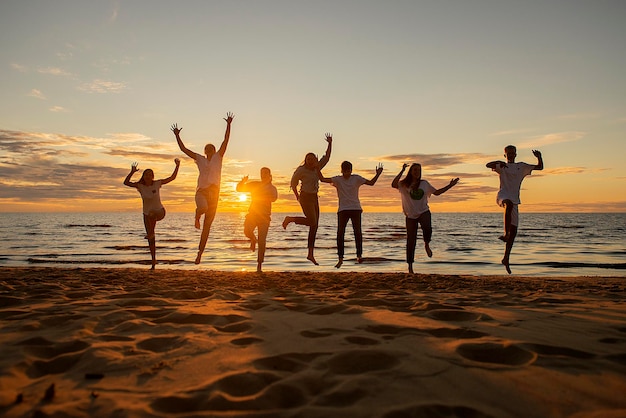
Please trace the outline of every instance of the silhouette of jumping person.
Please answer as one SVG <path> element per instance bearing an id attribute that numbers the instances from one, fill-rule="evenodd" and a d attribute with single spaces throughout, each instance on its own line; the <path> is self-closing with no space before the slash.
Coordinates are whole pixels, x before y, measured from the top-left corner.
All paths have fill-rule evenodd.
<path id="1" fill-rule="evenodd" d="M 277 189 L 272 183 L 271 169 L 264 167 L 260 169 L 260 181 L 248 181 L 248 176 L 246 176 L 237 184 L 236 189 L 239 192 L 249 192 L 251 195 L 251 201 L 249 209 L 244 222 L 244 233 L 250 240 L 250 248 L 253 252 L 258 242 L 257 265 L 257 272 L 262 272 L 262 268 L 266 247 L 266 241 L 271 219 L 271 208 L 272 202 L 276 201 L 278 196 Z M 254 233 L 256 228 L 258 232 L 258 239 Z"/>
<path id="2" fill-rule="evenodd" d="M 345 232 L 348 221 L 351 221 L 355 238 L 356 255 L 358 263 L 362 263 L 363 243 L 361 217 L 363 212 L 359 198 L 359 188 L 363 185 L 373 186 L 376 182 L 383 171 L 383 167 L 380 163 L 376 168 L 376 174 L 372 179 L 368 180 L 359 175 L 352 174 L 352 165 L 348 160 L 341 163 L 341 170 L 342 174 L 330 178 L 324 177 L 320 170 L 318 172 L 320 181 L 331 184 L 336 188 L 338 199 L 338 207 L 337 218 L 338 222 L 337 237 L 337 247 L 338 261 L 335 267 L 340 268 L 343 263 L 345 248 Z"/>
<path id="3" fill-rule="evenodd" d="M 329 161 L 332 149 L 332 134 L 326 132 L 325 137 L 328 145 L 324 156 L 318 161 L 317 156 L 313 153 L 306 154 L 304 163 L 297 168 L 293 174 L 290 182 L 291 188 L 303 211 L 304 217 L 298 216 L 286 216 L 283 221 L 282 225 L 285 230 L 291 222 L 300 225 L 307 225 L 309 229 L 307 244 L 308 252 L 307 259 L 315 265 L 319 265 L 314 256 L 314 249 L 320 213 L 318 197 L 319 184 L 318 169 L 322 169 Z M 298 184 L 300 184 L 300 188 L 298 191 Z"/>
<path id="4" fill-rule="evenodd" d="M 511 274 L 510 263 L 510 255 L 518 229 L 519 221 L 519 214 L 518 205 L 521 203 L 520 196 L 521 185 L 524 178 L 534 170 L 543 170 L 544 166 L 541 152 L 537 150 L 532 150 L 533 155 L 537 158 L 537 165 L 528 164 L 524 162 L 515 162 L 517 154 L 516 146 L 509 145 L 504 148 L 504 155 L 506 158 L 506 162 L 498 160 L 487 163 L 486 167 L 498 173 L 500 182 L 499 189 L 496 200 L 499 206 L 504 207 L 504 234 L 498 238 L 506 243 L 505 248 L 504 256 L 501 262 L 504 266 L 508 274 Z"/>
<path id="5" fill-rule="evenodd" d="M 205 155 L 201 155 L 186 148 L 180 136 L 183 127 L 178 128 L 177 124 L 172 124 L 171 129 L 175 135 L 178 145 L 182 152 L 194 160 L 198 168 L 199 172 L 195 197 L 196 204 L 195 219 L 195 228 L 200 230 L 200 221 L 203 214 L 204 216 L 200 240 L 195 264 L 199 264 L 206 246 L 212 223 L 215 217 L 219 198 L 222 163 L 229 141 L 231 126 L 234 115 L 229 111 L 225 120 L 227 124 L 223 141 L 218 151 L 211 143 L 206 144 L 204 148 Z"/>
<path id="6" fill-rule="evenodd" d="M 406 259 L 409 273 L 413 273 L 413 267 L 417 237 L 418 225 L 422 227 L 423 236 L 425 251 L 428 257 L 432 257 L 432 251 L 429 245 L 432 235 L 432 218 L 428 203 L 429 196 L 433 194 L 437 196 L 442 194 L 458 183 L 459 178 L 452 179 L 448 185 L 439 189 L 434 188 L 428 181 L 421 179 L 422 169 L 421 165 L 416 163 L 412 164 L 405 179 L 399 180 L 409 164 L 404 163 L 399 174 L 392 180 L 392 187 L 398 189 L 401 195 L 402 208 L 406 218 L 405 220 L 407 232 L 406 255 Z"/>
<path id="7" fill-rule="evenodd" d="M 135 182 L 131 181 L 133 174 L 139 170 L 136 162 L 131 165 L 131 170 L 124 180 L 124 185 L 137 189 L 141 196 L 143 204 L 143 217 L 151 258 L 151 269 L 154 270 L 156 263 L 156 243 L 155 233 L 156 223 L 164 218 L 166 214 L 165 209 L 160 200 L 160 187 L 176 179 L 180 164 L 180 160 L 176 157 L 175 162 L 175 168 L 171 176 L 165 179 L 154 180 L 154 171 L 150 169 L 145 169 L 139 181 Z"/>

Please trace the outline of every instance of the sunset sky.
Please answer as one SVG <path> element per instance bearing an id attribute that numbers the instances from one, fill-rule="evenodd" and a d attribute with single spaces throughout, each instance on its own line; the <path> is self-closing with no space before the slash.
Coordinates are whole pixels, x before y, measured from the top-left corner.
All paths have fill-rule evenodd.
<path id="1" fill-rule="evenodd" d="M 324 132 L 333 132 L 333 155 L 323 174 L 339 175 L 342 160 L 352 161 L 355 173 L 371 179 L 379 162 L 385 170 L 375 187 L 362 186 L 361 199 L 366 211 L 400 211 L 400 196 L 389 184 L 404 162 L 423 164 L 423 177 L 439 188 L 458 176 L 461 182 L 442 196 L 430 198 L 432 211 L 453 212 L 500 211 L 494 202 L 499 180 L 484 164 L 502 157 L 504 145 L 518 145 L 518 160 L 535 164 L 532 148 L 543 152 L 546 169 L 524 180 L 521 212 L 626 212 L 626 1 L 584 0 L 454 0 L 176 1 L 2 0 L 0 10 L 0 212 L 63 211 L 141 211 L 139 193 L 121 184 L 134 161 L 163 179 L 172 173 L 175 156 L 182 159 L 179 177 L 160 191 L 168 212 L 193 211 L 197 166 L 178 149 L 169 125 L 179 123 L 186 146 L 199 153 L 208 141 L 220 147 L 228 110 L 235 114 L 223 171 L 220 211 L 247 209 L 247 204 L 233 187 L 243 175 L 258 178 L 261 166 L 270 166 L 279 195 L 274 212 L 300 210 L 288 185 L 292 173 L 310 150 L 321 156 L 325 149 Z M 331 185 L 320 185 L 323 211 L 336 211 L 336 194 Z"/>

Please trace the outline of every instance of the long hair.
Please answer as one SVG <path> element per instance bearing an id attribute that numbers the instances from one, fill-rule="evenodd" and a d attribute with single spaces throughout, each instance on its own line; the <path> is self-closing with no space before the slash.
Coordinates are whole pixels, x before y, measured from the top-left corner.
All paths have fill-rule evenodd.
<path id="1" fill-rule="evenodd" d="M 317 155 L 315 153 L 311 152 L 310 152 L 306 154 L 304 159 L 300 166 L 301 167 L 305 165 L 308 157 L 311 156 L 315 157 L 317 160 Z"/>
<path id="2" fill-rule="evenodd" d="M 154 173 L 152 169 L 145 169 L 143 172 L 141 177 L 138 183 L 145 185 L 146 184 L 145 180 L 145 176 L 148 172 L 152 173 L 153 178 L 154 180 Z"/>
<path id="3" fill-rule="evenodd" d="M 410 167 L 408 172 L 405 178 L 399 182 L 404 186 L 409 187 L 414 181 L 415 180 L 418 187 L 421 181 L 421 164 L 417 163 L 413 163 Z M 416 166 L 420 167 L 420 176 L 416 179 L 413 178 L 413 172 L 412 174 L 413 168 Z"/>

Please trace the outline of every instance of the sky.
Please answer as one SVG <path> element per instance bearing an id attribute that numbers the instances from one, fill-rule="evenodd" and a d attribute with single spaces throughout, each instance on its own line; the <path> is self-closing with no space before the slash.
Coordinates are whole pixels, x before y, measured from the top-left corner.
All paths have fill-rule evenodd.
<path id="1" fill-rule="evenodd" d="M 626 212 L 626 63 L 626 2 L 619 0 L 406 0 L 298 0 L 164 1 L 2 0 L 0 9 L 0 212 L 141 211 L 140 194 L 122 184 L 133 162 L 155 171 L 156 179 L 170 176 L 176 156 L 182 160 L 178 178 L 161 189 L 161 198 L 168 212 L 193 212 L 197 167 L 178 148 L 170 127 L 177 122 L 186 147 L 201 154 L 205 143 L 222 144 L 227 111 L 235 114 L 223 167 L 220 211 L 245 211 L 249 203 L 234 187 L 244 175 L 258 180 L 260 167 L 269 166 L 280 195 L 273 212 L 300 211 L 288 182 L 307 152 L 325 153 L 325 132 L 333 134 L 333 151 L 324 176 L 339 175 L 341 161 L 352 161 L 355 173 L 371 179 L 379 162 L 385 170 L 374 187 L 362 186 L 360 196 L 365 212 L 401 212 L 399 193 L 389 185 L 404 163 L 422 163 L 424 178 L 439 189 L 458 176 L 461 182 L 447 192 L 429 199 L 433 212 L 497 212 L 498 175 L 485 167 L 486 162 L 503 159 L 503 148 L 510 143 L 518 146 L 518 160 L 536 164 L 532 149 L 541 150 L 546 168 L 523 180 L 521 212 Z M 328 184 L 319 185 L 322 211 L 337 211 L 336 191 Z"/>

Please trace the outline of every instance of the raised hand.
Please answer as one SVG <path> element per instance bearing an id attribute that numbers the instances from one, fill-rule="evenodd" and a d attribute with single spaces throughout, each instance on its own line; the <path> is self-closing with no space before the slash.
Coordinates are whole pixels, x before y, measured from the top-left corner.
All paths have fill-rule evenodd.
<path id="1" fill-rule="evenodd" d="M 175 158 L 174 161 L 177 167 L 178 166 L 180 165 L 180 160 L 179 158 Z"/>
<path id="2" fill-rule="evenodd" d="M 131 173 L 134 173 L 140 170 L 138 168 L 138 164 L 137 162 L 133 162 L 131 166 Z"/>
<path id="3" fill-rule="evenodd" d="M 232 121 L 234 117 L 234 114 L 232 112 L 228 112 L 227 115 L 227 117 L 223 119 L 228 123 L 226 124 L 230 124 Z"/>
<path id="4" fill-rule="evenodd" d="M 241 183 L 246 183 L 248 181 L 249 177 L 248 175 L 247 175 L 243 177 L 241 181 Z"/>
<path id="5" fill-rule="evenodd" d="M 179 135 L 180 131 L 182 131 L 182 127 L 180 128 L 179 129 L 176 123 L 171 126 L 171 129 L 175 135 Z"/>
<path id="6" fill-rule="evenodd" d="M 325 138 L 326 142 L 331 143 L 332 143 L 333 138 L 332 137 L 332 133 L 328 133 L 328 131 L 325 135 Z"/>
<path id="7" fill-rule="evenodd" d="M 408 163 L 403 163 L 402 170 L 404 171 L 409 165 Z"/>
<path id="8" fill-rule="evenodd" d="M 542 155 L 540 151 L 538 150 L 532 150 L 533 155 L 537 158 L 541 158 Z"/>
<path id="9" fill-rule="evenodd" d="M 376 168 L 376 172 L 377 174 L 381 174 L 383 171 L 383 164 L 381 163 L 379 163 Z"/>
<path id="10" fill-rule="evenodd" d="M 450 181 L 450 187 L 454 186 L 455 185 L 459 182 L 459 178 L 455 178 Z"/>

